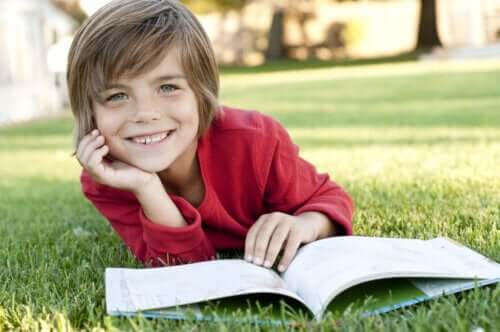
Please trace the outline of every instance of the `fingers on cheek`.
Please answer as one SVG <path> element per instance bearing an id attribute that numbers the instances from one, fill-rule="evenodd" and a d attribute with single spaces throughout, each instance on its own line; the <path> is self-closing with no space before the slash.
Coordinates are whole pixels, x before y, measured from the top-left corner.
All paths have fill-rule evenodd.
<path id="1" fill-rule="evenodd" d="M 102 146 L 105 142 L 105 140 L 103 136 L 98 136 L 92 143 L 92 147 L 94 150 Z"/>
<path id="2" fill-rule="evenodd" d="M 97 137 L 99 132 L 96 129 L 89 134 L 83 137 L 80 141 L 79 146 L 81 148 L 82 152 L 86 146 L 90 143 Z"/>
<path id="3" fill-rule="evenodd" d="M 80 142 L 77 149 L 76 156 L 79 161 L 82 162 L 83 154 L 87 145 L 88 145 L 89 138 L 88 137 L 84 137 Z"/>
<path id="4" fill-rule="evenodd" d="M 92 155 L 92 153 L 95 149 L 95 139 L 93 138 L 90 139 L 85 146 L 82 146 L 82 148 L 80 156 L 80 160 L 84 165 L 87 164 Z"/>
<path id="5" fill-rule="evenodd" d="M 105 145 L 95 151 L 91 157 L 88 163 L 88 167 L 90 168 L 95 167 L 102 162 L 103 158 L 106 154 L 108 150 L 108 147 Z"/>
<path id="6" fill-rule="evenodd" d="M 104 145 L 98 150 L 99 152 L 99 154 L 101 158 L 105 156 L 109 151 L 109 147 L 108 145 Z"/>
<path id="7" fill-rule="evenodd" d="M 84 159 L 88 162 L 90 162 L 96 155 L 101 156 L 102 150 L 102 148 L 106 146 L 105 143 L 105 139 L 103 136 L 99 136 L 92 142 L 88 145 L 87 150 L 85 154 L 86 158 Z"/>
<path id="8" fill-rule="evenodd" d="M 85 136 L 81 139 L 80 144 L 80 146 L 83 147 L 85 146 L 95 138 L 95 136 L 91 134 Z"/>

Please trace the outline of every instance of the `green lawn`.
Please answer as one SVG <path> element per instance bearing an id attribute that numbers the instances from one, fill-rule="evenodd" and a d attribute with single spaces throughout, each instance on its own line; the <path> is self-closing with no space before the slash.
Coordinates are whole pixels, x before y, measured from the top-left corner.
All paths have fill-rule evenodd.
<path id="1" fill-rule="evenodd" d="M 310 65 L 307 70 L 265 71 L 232 71 L 223 75 L 222 101 L 228 105 L 259 110 L 274 116 L 283 122 L 301 148 L 302 155 L 346 188 L 356 200 L 355 233 L 374 236 L 429 238 L 441 235 L 457 240 L 500 262 L 500 95 L 497 81 L 500 76 L 500 61 L 479 62 L 436 64 L 409 62 L 316 68 Z M 227 331 L 256 329 L 251 325 L 214 324 L 147 320 L 142 318 L 124 319 L 106 317 L 104 297 L 104 267 L 109 266 L 139 266 L 108 225 L 81 196 L 79 185 L 79 165 L 71 156 L 71 118 L 68 114 L 62 118 L 0 128 L 0 330 L 119 330 L 148 330 Z M 360 320 L 356 312 L 347 312 L 339 324 L 327 319 L 322 327 L 346 331 L 366 330 L 423 331 L 470 331 L 477 327 L 492 331 L 500 327 L 500 286 L 468 293 L 459 297 L 448 297 L 406 310 Z M 322 329 L 314 324 L 301 327 L 305 330 Z"/>

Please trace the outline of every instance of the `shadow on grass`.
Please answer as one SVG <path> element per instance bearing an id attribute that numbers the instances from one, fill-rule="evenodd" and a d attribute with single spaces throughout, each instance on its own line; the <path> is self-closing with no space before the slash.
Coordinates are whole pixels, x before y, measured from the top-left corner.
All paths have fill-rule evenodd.
<path id="1" fill-rule="evenodd" d="M 73 125 L 73 120 L 68 112 L 58 117 L 44 118 L 26 122 L 3 126 L 0 126 L 0 138 L 5 139 L 3 138 L 15 137 L 19 138 L 26 137 L 32 137 L 55 136 L 57 135 L 71 137 Z"/>
<path id="2" fill-rule="evenodd" d="M 460 138 L 452 137 L 400 138 L 386 139 L 381 134 L 380 137 L 369 139 L 344 139 L 336 137 L 331 139 L 325 138 L 301 138 L 293 141 L 302 148 L 325 148 L 348 147 L 360 147 L 377 145 L 392 146 L 409 146 L 426 145 L 424 146 L 453 144 L 496 143 L 500 143 L 500 132 L 499 135 L 494 137 L 458 137 Z"/>
<path id="3" fill-rule="evenodd" d="M 62 136 L 46 136 L 38 135 L 38 139 L 24 137 L 20 139 L 15 139 L 13 138 L 2 141 L 0 141 L 0 151 L 5 152 L 21 152 L 22 150 L 39 151 L 63 151 L 63 153 L 67 153 L 67 156 L 72 157 L 72 152 L 70 151 L 72 148 L 71 143 L 69 138 Z M 48 138 L 54 138 L 52 139 L 46 139 Z"/>
<path id="4" fill-rule="evenodd" d="M 341 59 L 325 61 L 319 60 L 310 60 L 306 61 L 292 60 L 274 60 L 262 65 L 250 67 L 238 66 L 230 66 L 224 65 L 220 66 L 221 74 L 227 75 L 249 73 L 260 73 L 282 71 L 290 71 L 310 69 L 315 69 L 335 67 L 344 67 L 364 65 L 375 64 L 406 62 L 418 60 L 419 55 L 423 53 L 423 51 L 414 51 L 394 56 L 371 58 L 373 59 Z"/>
<path id="5" fill-rule="evenodd" d="M 402 112 L 398 115 L 388 112 L 379 111 L 367 112 L 361 109 L 354 109 L 351 111 L 298 111 L 293 113 L 283 112 L 277 107 L 271 114 L 276 118 L 283 123 L 286 128 L 303 128 L 301 129 L 331 127 L 333 131 L 337 127 L 352 127 L 354 131 L 357 127 L 364 128 L 369 127 L 379 129 L 381 135 L 385 127 L 419 128 L 458 127 L 476 128 L 479 127 L 493 127 L 498 126 L 499 115 L 491 110 L 487 109 L 477 109 L 475 113 L 467 109 L 455 111 L 435 111 L 431 110 L 419 112 L 418 110 Z M 355 132 L 353 132 L 353 137 L 356 137 Z"/>

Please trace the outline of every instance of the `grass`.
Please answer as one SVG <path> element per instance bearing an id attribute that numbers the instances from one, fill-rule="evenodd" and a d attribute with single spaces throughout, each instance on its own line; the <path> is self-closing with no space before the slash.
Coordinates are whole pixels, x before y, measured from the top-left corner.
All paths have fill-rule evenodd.
<path id="1" fill-rule="evenodd" d="M 430 238 L 440 235 L 455 239 L 496 260 L 500 261 L 500 116 L 500 100 L 497 83 L 500 72 L 500 61 L 482 61 L 462 63 L 427 63 L 405 62 L 333 68 L 308 66 L 305 70 L 269 71 L 232 72 L 223 75 L 222 99 L 225 104 L 258 110 L 273 115 L 284 123 L 301 149 L 302 155 L 346 188 L 356 200 L 355 233 L 374 236 Z M 139 267 L 109 226 L 81 196 L 78 180 L 80 166 L 71 156 L 71 117 L 67 114 L 59 118 L 0 128 L 0 263 L 0 330 L 145 330 L 226 331 L 259 329 L 249 324 L 215 324 L 107 317 L 105 313 L 104 290 L 104 267 L 109 266 Z M 477 290 L 458 297 L 451 296 L 405 310 L 368 318 L 360 319 L 357 312 L 346 312 L 340 322 L 326 321 L 321 325 L 301 325 L 298 330 L 379 331 L 471 331 L 479 327 L 490 332 L 500 327 L 500 286 Z"/>
<path id="2" fill-rule="evenodd" d="M 306 61 L 294 60 L 295 59 L 281 60 L 272 60 L 264 65 L 252 66 L 220 66 L 221 70 L 224 75 L 238 74 L 247 73 L 266 73 L 280 71 L 278 72 L 309 69 L 328 68 L 333 66 L 337 67 L 342 66 L 350 67 L 355 66 L 371 64 L 407 62 L 408 61 L 414 61 L 418 59 L 419 55 L 425 52 L 425 50 L 418 50 L 396 55 L 364 59 L 344 59 L 324 60 L 314 59 Z"/>

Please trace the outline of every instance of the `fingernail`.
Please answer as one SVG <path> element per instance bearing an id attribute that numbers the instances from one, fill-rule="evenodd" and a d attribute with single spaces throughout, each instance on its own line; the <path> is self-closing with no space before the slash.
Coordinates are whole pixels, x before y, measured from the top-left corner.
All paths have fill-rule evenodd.
<path id="1" fill-rule="evenodd" d="M 266 260 L 264 263 L 264 266 L 268 268 L 272 266 L 270 265 L 272 265 L 270 261 Z"/>
<path id="2" fill-rule="evenodd" d="M 248 261 L 252 261 L 252 256 L 250 255 L 248 255 L 244 258 Z"/>
<path id="3" fill-rule="evenodd" d="M 94 136 L 96 136 L 98 134 L 98 130 L 96 129 L 94 129 L 91 134 Z"/>
<path id="4" fill-rule="evenodd" d="M 262 259 L 260 258 L 255 258 L 253 262 L 258 265 L 260 265 L 262 263 Z"/>
<path id="5" fill-rule="evenodd" d="M 278 268 L 279 271 L 282 272 L 286 269 L 285 268 L 283 265 L 279 265 Z"/>

